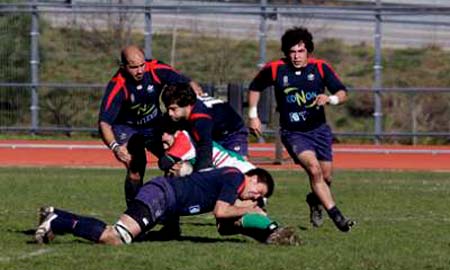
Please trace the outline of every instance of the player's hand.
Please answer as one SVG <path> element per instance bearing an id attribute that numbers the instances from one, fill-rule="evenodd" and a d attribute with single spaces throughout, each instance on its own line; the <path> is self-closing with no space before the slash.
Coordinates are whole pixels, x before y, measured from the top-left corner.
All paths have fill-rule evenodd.
<path id="1" fill-rule="evenodd" d="M 121 162 L 128 166 L 130 164 L 131 160 L 131 156 L 128 151 L 126 145 L 121 145 L 115 149 L 113 151 L 117 159 Z"/>
<path id="2" fill-rule="evenodd" d="M 260 117 L 255 117 L 257 118 L 249 118 L 249 127 L 250 133 L 256 136 L 256 137 L 260 137 L 262 134 L 261 122 L 259 118 Z"/>
<path id="3" fill-rule="evenodd" d="M 264 216 L 267 216 L 267 214 L 265 210 L 257 206 L 255 207 L 254 208 L 255 211 L 253 212 L 260 214 Z"/>
<path id="4" fill-rule="evenodd" d="M 324 94 L 319 94 L 316 98 L 315 102 L 317 106 L 322 106 L 326 105 L 329 101 L 328 95 Z"/>

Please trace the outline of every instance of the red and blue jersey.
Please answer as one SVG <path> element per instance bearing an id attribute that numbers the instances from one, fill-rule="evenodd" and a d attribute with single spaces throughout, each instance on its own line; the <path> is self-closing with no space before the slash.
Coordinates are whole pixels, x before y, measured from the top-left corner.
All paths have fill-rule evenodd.
<path id="1" fill-rule="evenodd" d="M 295 131 L 308 131 L 316 128 L 326 122 L 325 112 L 323 106 L 318 106 L 315 101 L 318 95 L 325 93 L 325 88 L 333 94 L 340 90 L 347 90 L 341 81 L 330 65 L 324 61 L 319 59 L 309 58 L 306 66 L 301 68 L 296 68 L 291 65 L 287 59 L 282 59 L 267 63 L 260 71 L 249 86 L 249 90 L 262 91 L 268 87 L 273 86 L 275 91 L 275 96 L 277 103 L 277 109 L 280 114 L 280 127 L 286 130 Z"/>
<path id="2" fill-rule="evenodd" d="M 213 169 L 200 172 L 196 172 L 187 176 L 169 179 L 167 180 L 174 190 L 176 199 L 176 212 L 180 215 L 191 215 L 211 212 L 214 208 L 218 200 L 232 204 L 233 204 L 245 187 L 245 176 L 237 168 L 225 167 L 218 169 Z"/>
<path id="3" fill-rule="evenodd" d="M 213 141 L 220 141 L 231 134 L 240 130 L 246 126 L 239 114 L 231 107 L 229 103 L 215 99 L 217 102 L 212 103 L 204 102 L 200 99 L 198 99 L 192 108 L 188 121 L 188 127 L 185 128 L 188 131 L 192 138 L 196 147 L 196 162 L 194 166 L 194 170 L 198 170 L 212 166 L 212 147 Z"/>
<path id="4" fill-rule="evenodd" d="M 146 68 L 142 81 L 137 82 L 129 77 L 125 71 L 120 68 L 107 85 L 102 101 L 100 110 L 99 119 L 111 125 L 120 124 L 145 127 L 154 125 L 156 119 L 161 116 L 159 101 L 159 97 L 162 89 L 166 84 L 179 83 L 188 83 L 192 80 L 178 72 L 170 66 L 155 59 L 145 61 Z"/>

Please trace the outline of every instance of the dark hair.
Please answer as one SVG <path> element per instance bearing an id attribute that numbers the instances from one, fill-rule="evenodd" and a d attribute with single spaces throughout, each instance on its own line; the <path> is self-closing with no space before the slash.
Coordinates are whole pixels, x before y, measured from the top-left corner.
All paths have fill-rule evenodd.
<path id="1" fill-rule="evenodd" d="M 273 194 L 275 186 L 273 178 L 270 173 L 266 170 L 262 168 L 254 168 L 247 172 L 246 175 L 251 176 L 257 175 L 257 182 L 266 184 L 268 192 L 264 197 L 268 198 Z"/>
<path id="2" fill-rule="evenodd" d="M 288 56 L 291 48 L 301 42 L 305 44 L 305 48 L 307 49 L 308 53 L 310 53 L 314 51 L 314 47 L 313 38 L 311 34 L 306 28 L 298 27 L 293 27 L 295 28 L 288 29 L 283 35 L 281 39 L 281 49 L 283 53 L 284 53 L 286 57 Z"/>
<path id="3" fill-rule="evenodd" d="M 177 84 L 167 85 L 163 90 L 161 94 L 161 99 L 164 104 L 166 108 L 173 104 L 179 105 L 177 106 L 181 107 L 185 107 L 189 105 L 193 105 L 197 99 L 196 95 L 194 91 L 188 83 L 179 83 Z"/>

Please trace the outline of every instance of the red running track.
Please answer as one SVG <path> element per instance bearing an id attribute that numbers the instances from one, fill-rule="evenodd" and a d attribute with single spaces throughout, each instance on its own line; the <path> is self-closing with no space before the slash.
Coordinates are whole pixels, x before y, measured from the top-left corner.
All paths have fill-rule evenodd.
<path id="1" fill-rule="evenodd" d="M 116 160 L 110 150 L 105 147 L 101 142 L 91 141 L 61 141 L 39 140 L 0 140 L 0 166 L 5 167 L 75 167 L 120 168 L 124 166 Z M 336 144 L 334 148 L 334 169 L 375 170 L 404 170 L 427 171 L 443 171 L 450 172 L 450 146 L 405 146 L 383 145 L 379 146 L 369 145 L 344 145 Z M 283 161 L 281 165 L 272 165 L 274 158 L 274 144 L 250 144 L 250 160 L 263 167 L 271 169 L 285 169 L 298 168 L 292 162 L 284 150 L 283 155 Z M 156 167 L 155 158 L 149 156 L 149 167 Z"/>

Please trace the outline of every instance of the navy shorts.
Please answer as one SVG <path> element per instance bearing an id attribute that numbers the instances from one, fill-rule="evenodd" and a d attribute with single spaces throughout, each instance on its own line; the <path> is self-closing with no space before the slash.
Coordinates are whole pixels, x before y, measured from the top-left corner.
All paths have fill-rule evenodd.
<path id="1" fill-rule="evenodd" d="M 139 191 L 135 199 L 140 201 L 146 205 L 150 211 L 152 221 L 156 224 L 157 223 L 161 223 L 170 218 L 174 216 L 175 210 L 175 202 L 176 202 L 174 190 L 165 177 L 159 177 L 147 182 Z"/>
<path id="2" fill-rule="evenodd" d="M 137 134 L 143 136 L 145 148 L 158 157 L 162 155 L 164 151 L 161 140 L 162 134 L 160 130 L 155 128 L 143 127 L 134 127 L 127 125 L 113 125 L 112 129 L 114 133 L 116 141 L 120 144 L 123 144 L 129 141 L 132 136 Z"/>
<path id="3" fill-rule="evenodd" d="M 220 140 L 214 140 L 226 149 L 229 150 L 236 152 L 243 156 L 247 156 L 248 154 L 248 130 L 245 126 L 238 131 L 229 134 L 224 138 Z"/>
<path id="4" fill-rule="evenodd" d="M 298 164 L 300 163 L 298 157 L 298 155 L 304 151 L 309 150 L 315 152 L 316 156 L 319 161 L 332 161 L 332 144 L 333 138 L 332 133 L 330 127 L 326 124 L 324 124 L 313 130 L 304 132 L 296 131 L 290 131 L 282 129 L 280 132 L 282 142 L 288 152 L 294 161 Z"/>

